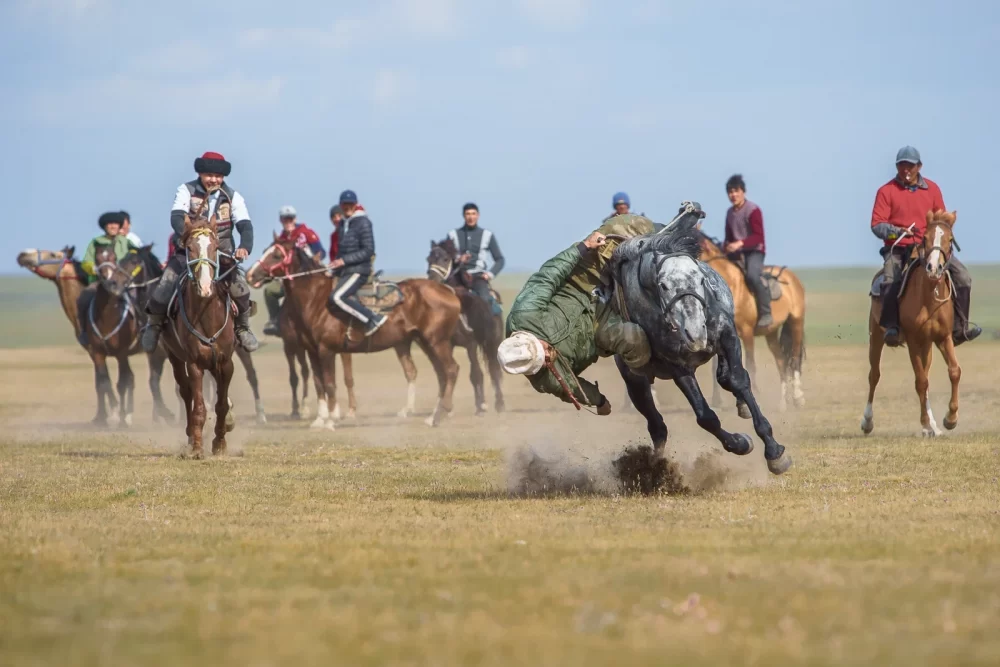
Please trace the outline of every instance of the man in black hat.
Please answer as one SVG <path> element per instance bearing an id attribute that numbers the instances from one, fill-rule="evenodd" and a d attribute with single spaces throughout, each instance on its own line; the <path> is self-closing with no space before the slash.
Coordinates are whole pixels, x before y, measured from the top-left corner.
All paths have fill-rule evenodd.
<path id="1" fill-rule="evenodd" d="M 505 261 L 494 234 L 490 231 L 479 226 L 479 209 L 475 203 L 465 203 L 463 209 L 464 225 L 448 232 L 448 238 L 453 241 L 457 251 L 456 269 L 465 271 L 471 279 L 470 289 L 488 303 L 495 315 L 502 315 L 502 310 L 491 293 L 490 282 L 503 268 Z"/>
<path id="2" fill-rule="evenodd" d="M 186 216 L 195 217 L 216 218 L 220 251 L 240 262 L 248 256 L 253 246 L 253 229 L 246 203 L 242 196 L 223 181 L 231 172 L 231 165 L 220 153 L 208 152 L 194 161 L 194 168 L 199 177 L 178 187 L 171 213 L 171 225 L 178 239 L 183 234 Z M 155 351 L 166 316 L 166 309 L 176 287 L 178 278 L 186 269 L 184 257 L 180 252 L 172 255 L 162 276 L 148 303 L 149 325 L 142 335 L 142 347 L 148 352 Z M 238 311 L 234 323 L 237 343 L 247 351 L 252 352 L 258 348 L 258 342 L 249 327 L 250 303 L 250 290 L 242 271 L 234 270 L 228 276 L 229 290 Z M 239 247 L 234 246 L 233 227 L 240 233 Z"/>

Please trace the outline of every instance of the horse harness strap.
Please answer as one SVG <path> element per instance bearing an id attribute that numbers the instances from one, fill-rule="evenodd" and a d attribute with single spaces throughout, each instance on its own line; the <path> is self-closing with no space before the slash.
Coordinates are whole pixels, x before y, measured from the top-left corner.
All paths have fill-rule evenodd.
<path id="1" fill-rule="evenodd" d="M 91 299 L 88 311 L 88 316 L 89 324 L 94 333 L 98 335 L 103 346 L 107 349 L 107 341 L 116 335 L 122 328 L 126 322 L 130 314 L 134 315 L 134 305 L 127 289 L 122 296 L 123 305 L 121 317 L 118 323 L 110 333 L 106 335 L 101 334 L 95 320 L 95 310 L 96 296 Z M 135 336 L 132 337 L 134 342 Z"/>

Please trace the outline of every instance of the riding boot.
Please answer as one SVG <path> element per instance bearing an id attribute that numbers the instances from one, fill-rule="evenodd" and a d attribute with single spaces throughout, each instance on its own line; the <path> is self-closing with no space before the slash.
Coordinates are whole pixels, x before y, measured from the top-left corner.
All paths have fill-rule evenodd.
<path id="1" fill-rule="evenodd" d="M 386 323 L 388 318 L 386 315 L 382 314 L 377 316 L 376 318 L 368 322 L 365 333 L 366 337 L 373 335 L 378 329 Z"/>
<path id="2" fill-rule="evenodd" d="M 153 353 L 156 349 L 159 341 L 159 337 L 166 318 L 166 314 L 154 312 L 150 310 L 148 311 L 148 319 L 146 327 L 142 334 L 141 345 L 146 353 Z"/>
<path id="3" fill-rule="evenodd" d="M 250 329 L 249 319 L 250 315 L 250 308 L 242 309 L 238 307 L 238 313 L 235 319 L 234 330 L 238 345 L 248 352 L 253 352 L 258 349 L 259 344 L 256 338 Z"/>
<path id="4" fill-rule="evenodd" d="M 268 313 L 268 320 L 262 330 L 264 335 L 276 336 L 280 336 L 280 332 L 278 324 L 278 320 L 280 309 L 281 289 L 272 289 L 269 285 L 268 287 L 263 290 L 264 298 Z"/>
<path id="5" fill-rule="evenodd" d="M 771 297 L 769 287 L 760 280 L 754 287 L 754 292 L 758 315 L 757 328 L 763 330 L 773 326 L 773 318 L 771 312 Z"/>
<path id="6" fill-rule="evenodd" d="M 899 328 L 899 305 L 898 301 L 899 285 L 894 283 L 887 287 L 883 287 L 881 298 L 882 308 L 880 320 L 879 324 L 885 329 L 884 341 L 887 346 L 892 347 L 897 347 L 902 344 Z"/>
<path id="7" fill-rule="evenodd" d="M 981 328 L 969 322 L 971 303 L 971 286 L 962 286 L 955 289 L 953 336 L 953 342 L 956 347 L 965 342 L 973 340 L 983 332 Z"/>

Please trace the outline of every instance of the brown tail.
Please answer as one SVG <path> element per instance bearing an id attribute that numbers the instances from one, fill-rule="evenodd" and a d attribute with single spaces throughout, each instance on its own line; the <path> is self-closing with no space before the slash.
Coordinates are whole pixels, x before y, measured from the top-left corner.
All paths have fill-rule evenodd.
<path id="1" fill-rule="evenodd" d="M 794 348 L 794 338 L 792 329 L 795 325 L 794 321 L 789 317 L 782 326 L 779 336 L 779 343 L 783 360 L 789 369 L 801 371 L 806 352 L 805 332 L 803 328 L 801 348 L 797 357 Z"/>

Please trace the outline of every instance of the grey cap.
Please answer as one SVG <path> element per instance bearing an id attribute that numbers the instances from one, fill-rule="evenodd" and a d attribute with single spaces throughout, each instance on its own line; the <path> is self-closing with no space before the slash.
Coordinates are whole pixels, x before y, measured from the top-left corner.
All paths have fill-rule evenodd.
<path id="1" fill-rule="evenodd" d="M 921 164 L 920 152 L 915 148 L 911 146 L 905 146 L 898 150 L 896 157 L 896 165 L 902 162 L 906 162 L 914 164 Z"/>
<path id="2" fill-rule="evenodd" d="M 279 210 L 279 218 L 297 217 L 297 213 L 294 207 L 289 205 L 284 205 Z"/>

